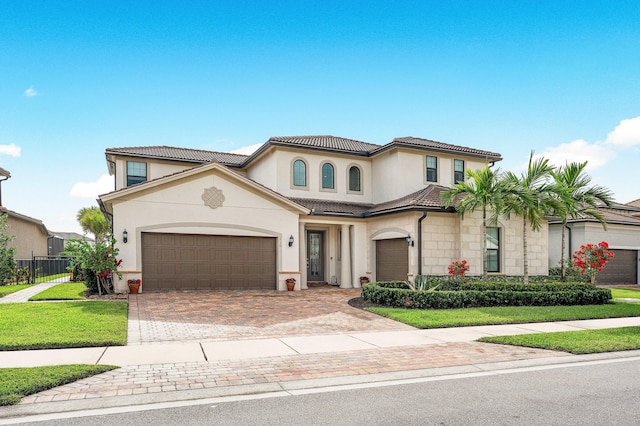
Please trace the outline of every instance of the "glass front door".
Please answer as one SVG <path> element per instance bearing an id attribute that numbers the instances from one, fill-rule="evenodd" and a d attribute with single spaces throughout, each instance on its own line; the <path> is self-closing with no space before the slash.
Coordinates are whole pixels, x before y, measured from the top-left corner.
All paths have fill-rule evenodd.
<path id="1" fill-rule="evenodd" d="M 307 231 L 307 256 L 308 254 L 307 263 L 307 281 L 312 282 L 325 281 L 324 272 L 324 231 Z"/>

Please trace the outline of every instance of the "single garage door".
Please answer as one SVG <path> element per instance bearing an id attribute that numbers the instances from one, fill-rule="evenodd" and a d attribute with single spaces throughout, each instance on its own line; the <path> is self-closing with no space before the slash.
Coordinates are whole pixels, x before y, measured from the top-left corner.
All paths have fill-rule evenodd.
<path id="1" fill-rule="evenodd" d="M 408 251 L 407 240 L 404 238 L 396 239 L 376 240 L 376 280 L 380 281 L 399 280 L 406 280 L 408 272 Z"/>
<path id="2" fill-rule="evenodd" d="M 143 291 L 181 290 L 253 289 L 276 290 L 276 238 L 231 236 L 150 233 L 142 233 L 142 242 Z"/>
<path id="3" fill-rule="evenodd" d="M 637 250 L 611 250 L 615 253 L 614 257 L 598 275 L 597 280 L 597 284 L 637 284 Z"/>

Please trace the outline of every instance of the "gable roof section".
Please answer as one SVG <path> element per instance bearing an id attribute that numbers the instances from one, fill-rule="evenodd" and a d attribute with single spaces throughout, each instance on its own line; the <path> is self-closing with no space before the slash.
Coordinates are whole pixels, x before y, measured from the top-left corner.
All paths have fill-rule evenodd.
<path id="1" fill-rule="evenodd" d="M 50 234 L 43 222 L 41 220 L 27 216 L 5 208 L 5 207 L 0 206 L 0 214 L 6 214 L 10 217 L 27 222 L 35 224 L 45 235 L 49 236 Z"/>
<path id="2" fill-rule="evenodd" d="M 299 198 L 289 198 L 293 201 L 311 210 L 311 215 L 340 216 L 368 217 L 401 212 L 405 211 L 420 210 L 454 211 L 451 209 L 445 209 L 441 201 L 440 193 L 448 188 L 438 185 L 430 185 L 425 188 L 397 199 L 382 203 L 376 204 L 366 204 Z"/>
<path id="3" fill-rule="evenodd" d="M 459 153 L 468 156 L 485 159 L 494 162 L 502 160 L 501 154 L 489 151 L 449 144 L 431 140 L 409 136 L 407 137 L 396 138 L 391 142 L 370 153 L 375 154 L 385 151 L 394 147 L 401 147 L 419 149 L 445 153 Z"/>
<path id="4" fill-rule="evenodd" d="M 294 208 L 300 212 L 306 214 L 310 212 L 304 207 L 292 201 L 288 198 L 250 179 L 245 177 L 226 167 L 216 162 L 210 162 L 168 175 L 110 192 L 106 194 L 99 195 L 99 200 L 103 205 L 121 197 L 152 189 L 163 184 L 177 181 L 181 179 L 211 170 L 216 170 L 227 177 L 255 189 L 258 192 L 281 203 Z"/>
<path id="5" fill-rule="evenodd" d="M 140 147 L 110 148 L 106 149 L 106 155 L 116 155 L 145 158 L 149 158 L 176 161 L 180 161 L 196 163 L 208 163 L 213 161 L 234 167 L 238 167 L 247 159 L 246 155 L 184 148 L 165 146 L 144 146 Z"/>

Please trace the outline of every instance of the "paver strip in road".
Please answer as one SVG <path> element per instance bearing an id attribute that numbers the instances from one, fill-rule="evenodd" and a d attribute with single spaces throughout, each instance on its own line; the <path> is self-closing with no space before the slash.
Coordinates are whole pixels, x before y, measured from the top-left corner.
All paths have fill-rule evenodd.
<path id="1" fill-rule="evenodd" d="M 564 356 L 569 354 L 545 350 L 497 345 L 475 342 L 458 342 L 454 343 L 349 351 L 332 353 L 308 354 L 266 357 L 249 359 L 133 366 L 118 369 L 26 397 L 20 404 L 26 404 L 128 395 L 137 395 L 246 385 L 353 376 L 424 369 Z"/>

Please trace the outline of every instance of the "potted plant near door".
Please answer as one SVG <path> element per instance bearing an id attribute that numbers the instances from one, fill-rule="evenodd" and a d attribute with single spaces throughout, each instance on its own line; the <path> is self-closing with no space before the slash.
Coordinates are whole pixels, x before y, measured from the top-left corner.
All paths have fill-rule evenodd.
<path id="1" fill-rule="evenodd" d="M 365 284 L 370 282 L 370 281 L 368 276 L 362 276 L 359 278 L 361 286 Z"/>
<path id="2" fill-rule="evenodd" d="M 295 287 L 296 282 L 295 278 L 287 278 L 286 281 L 286 283 L 288 291 L 293 291 Z"/>
<path id="3" fill-rule="evenodd" d="M 141 283 L 141 279 L 129 279 L 128 281 L 129 291 L 130 289 L 130 294 L 138 294 Z"/>

